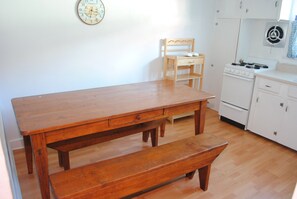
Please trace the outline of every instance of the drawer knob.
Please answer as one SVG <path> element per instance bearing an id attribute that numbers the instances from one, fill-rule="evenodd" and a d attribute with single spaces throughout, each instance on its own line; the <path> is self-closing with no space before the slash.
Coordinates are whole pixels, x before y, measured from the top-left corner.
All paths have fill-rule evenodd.
<path id="1" fill-rule="evenodd" d="M 284 103 L 280 103 L 280 106 L 283 107 L 284 105 Z"/>
<path id="2" fill-rule="evenodd" d="M 140 120 L 141 118 L 140 114 L 139 116 L 138 114 L 136 117 L 137 120 Z"/>
<path id="3" fill-rule="evenodd" d="M 276 130 L 273 134 L 276 136 L 277 134 Z"/>
<path id="4" fill-rule="evenodd" d="M 268 85 L 264 85 L 266 86 L 265 87 L 270 88 L 272 87 Z"/>

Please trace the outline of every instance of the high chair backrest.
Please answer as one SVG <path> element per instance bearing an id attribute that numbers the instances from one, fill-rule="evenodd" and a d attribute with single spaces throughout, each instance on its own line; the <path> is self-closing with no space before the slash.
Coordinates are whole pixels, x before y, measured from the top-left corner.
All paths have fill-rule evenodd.
<path id="1" fill-rule="evenodd" d="M 175 39 L 167 38 L 163 40 L 164 48 L 164 57 L 168 55 L 185 55 L 188 53 L 194 52 L 195 40 L 194 38 L 179 38 Z"/>

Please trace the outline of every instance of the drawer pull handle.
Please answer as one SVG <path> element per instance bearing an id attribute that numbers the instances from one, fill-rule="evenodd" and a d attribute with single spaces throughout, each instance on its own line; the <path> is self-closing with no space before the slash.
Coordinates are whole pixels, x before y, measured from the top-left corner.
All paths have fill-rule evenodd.
<path id="1" fill-rule="evenodd" d="M 265 87 L 270 88 L 272 87 L 268 85 L 264 85 L 266 86 Z"/>
<path id="2" fill-rule="evenodd" d="M 139 116 L 138 114 L 136 117 L 137 120 L 140 120 L 141 118 L 140 114 Z"/>

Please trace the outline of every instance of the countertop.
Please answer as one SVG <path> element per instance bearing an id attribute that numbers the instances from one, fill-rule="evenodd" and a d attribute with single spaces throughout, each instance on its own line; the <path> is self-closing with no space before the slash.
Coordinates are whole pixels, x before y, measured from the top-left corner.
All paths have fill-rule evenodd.
<path id="1" fill-rule="evenodd" d="M 271 70 L 267 71 L 263 71 L 258 73 L 256 73 L 256 76 L 262 77 L 278 81 L 289 84 L 296 85 L 297 87 L 297 74 L 295 73 L 290 73 L 277 70 Z"/>

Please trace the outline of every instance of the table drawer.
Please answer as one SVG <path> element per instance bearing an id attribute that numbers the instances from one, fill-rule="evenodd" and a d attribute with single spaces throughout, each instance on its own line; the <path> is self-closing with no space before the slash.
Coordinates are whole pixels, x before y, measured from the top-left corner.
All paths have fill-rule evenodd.
<path id="1" fill-rule="evenodd" d="M 189 58 L 191 59 L 187 58 L 183 59 L 178 59 L 177 61 L 177 65 L 188 65 L 199 64 L 203 64 L 204 61 L 203 58 L 198 58 L 199 57 L 195 58 Z"/>
<path id="2" fill-rule="evenodd" d="M 176 106 L 177 107 L 166 108 L 164 112 L 164 113 L 166 116 L 170 116 L 184 113 L 188 112 L 192 112 L 200 109 L 200 102 L 197 102 L 193 103 L 184 105 Z"/>
<path id="3" fill-rule="evenodd" d="M 278 82 L 266 79 L 262 79 L 262 77 L 259 82 L 259 88 L 264 90 L 272 92 L 277 94 L 278 92 L 279 94 L 280 90 L 281 84 Z"/>
<path id="4" fill-rule="evenodd" d="M 159 118 L 163 117 L 163 109 L 159 110 L 149 111 L 137 114 L 134 114 L 122 117 L 111 119 L 110 118 L 109 123 L 110 127 L 117 126 L 124 126 L 128 124 L 134 124 L 143 122 L 148 121 L 153 118 Z"/>
<path id="5" fill-rule="evenodd" d="M 69 139 L 81 136 L 88 135 L 94 133 L 103 131 L 108 130 L 108 120 L 103 120 L 105 121 L 101 121 L 87 124 L 70 127 L 65 128 L 48 132 L 46 133 L 46 137 L 47 143 L 51 143 L 67 139 Z"/>

